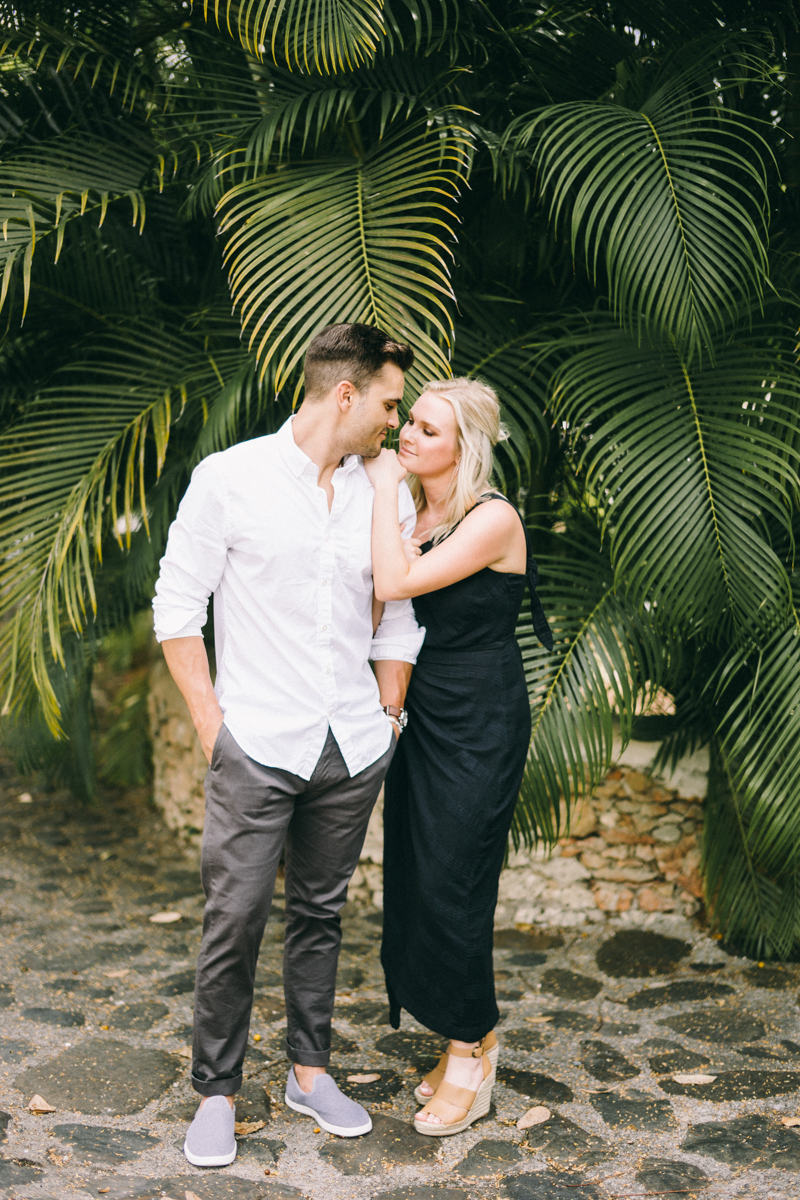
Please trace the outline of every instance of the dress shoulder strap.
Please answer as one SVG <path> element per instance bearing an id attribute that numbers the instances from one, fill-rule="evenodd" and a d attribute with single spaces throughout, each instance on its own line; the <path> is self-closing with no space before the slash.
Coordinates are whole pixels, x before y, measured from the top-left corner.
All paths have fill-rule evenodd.
<path id="1" fill-rule="evenodd" d="M 538 569 L 536 561 L 533 557 L 529 532 L 517 507 L 508 497 L 498 492 L 492 492 L 482 495 L 473 507 L 492 499 L 500 499 L 512 506 L 521 521 L 526 542 L 526 550 L 527 554 L 526 571 L 528 577 L 532 622 L 535 634 L 544 647 L 552 652 L 554 645 L 554 639 L 540 598 L 537 591 L 538 581 Z"/>

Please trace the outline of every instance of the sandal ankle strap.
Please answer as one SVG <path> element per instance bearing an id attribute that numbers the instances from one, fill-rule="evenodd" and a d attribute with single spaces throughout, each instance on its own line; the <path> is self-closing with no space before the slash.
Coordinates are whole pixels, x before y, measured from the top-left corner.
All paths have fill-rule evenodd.
<path id="1" fill-rule="evenodd" d="M 484 1036 L 476 1047 L 468 1048 L 456 1048 L 451 1041 L 448 1047 L 448 1053 L 455 1057 L 472 1058 L 481 1058 L 486 1052 L 485 1043 L 486 1039 Z"/>

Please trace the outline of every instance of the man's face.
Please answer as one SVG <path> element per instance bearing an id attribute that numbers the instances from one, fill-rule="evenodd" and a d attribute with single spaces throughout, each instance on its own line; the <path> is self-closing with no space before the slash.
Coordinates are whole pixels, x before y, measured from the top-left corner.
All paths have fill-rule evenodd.
<path id="1" fill-rule="evenodd" d="M 366 458 L 377 457 L 390 429 L 396 429 L 399 424 L 397 409 L 403 395 L 404 383 L 404 372 L 394 364 L 388 362 L 364 389 L 355 393 L 353 406 L 350 411 L 347 427 L 347 453 L 354 453 Z"/>

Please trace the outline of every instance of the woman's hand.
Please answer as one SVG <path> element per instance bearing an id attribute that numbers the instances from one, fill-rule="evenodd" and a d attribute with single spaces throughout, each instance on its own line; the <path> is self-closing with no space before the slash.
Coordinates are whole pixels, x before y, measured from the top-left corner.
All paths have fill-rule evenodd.
<path id="1" fill-rule="evenodd" d="M 420 557 L 422 552 L 420 548 L 422 543 L 422 539 L 413 537 L 408 539 L 403 539 L 403 549 L 408 563 L 412 564 L 416 558 Z"/>
<path id="2" fill-rule="evenodd" d="M 380 484 L 398 484 L 407 474 L 406 470 L 399 461 L 395 450 L 382 449 L 376 458 L 363 458 L 364 466 L 370 481 L 375 488 Z"/>

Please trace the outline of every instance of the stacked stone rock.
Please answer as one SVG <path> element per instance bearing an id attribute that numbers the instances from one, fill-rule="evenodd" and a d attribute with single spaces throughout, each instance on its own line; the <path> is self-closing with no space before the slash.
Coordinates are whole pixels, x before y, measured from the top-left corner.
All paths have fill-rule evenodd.
<path id="1" fill-rule="evenodd" d="M 677 792 L 667 791 L 639 772 L 615 770 L 594 793 L 589 807 L 596 820 L 593 835 L 566 838 L 560 844 L 562 857 L 577 856 L 592 878 L 595 903 L 603 911 L 622 912 L 634 907 L 646 912 L 660 912 L 681 909 L 686 917 L 697 913 L 702 895 L 698 833 L 703 810 L 698 799 L 681 799 Z"/>
<path id="2" fill-rule="evenodd" d="M 699 841 L 702 807 L 698 797 L 685 798 L 635 770 L 622 768 L 611 771 L 602 785 L 573 812 L 568 836 L 561 839 L 551 856 L 544 850 L 513 853 L 501 878 L 496 924 L 575 926 L 598 921 L 626 912 L 631 920 L 646 920 L 648 914 L 670 912 L 692 917 L 700 911 L 702 895 Z"/>

